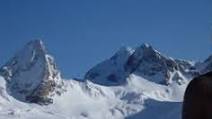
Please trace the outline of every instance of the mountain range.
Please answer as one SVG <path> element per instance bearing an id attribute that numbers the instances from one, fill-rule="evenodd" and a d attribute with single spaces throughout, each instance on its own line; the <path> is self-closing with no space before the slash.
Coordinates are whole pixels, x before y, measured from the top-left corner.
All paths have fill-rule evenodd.
<path id="1" fill-rule="evenodd" d="M 212 70 L 212 56 L 209 56 L 205 61 L 199 62 L 176 59 L 167 56 L 161 53 L 148 44 L 142 44 L 136 48 L 126 47 L 121 48 L 111 57 L 91 68 L 85 75 L 83 80 L 71 79 L 65 78 L 61 76 L 62 72 L 57 67 L 55 60 L 49 53 L 41 40 L 33 40 L 28 43 L 19 51 L 4 65 L 0 67 L 0 119 L 44 119 L 48 118 L 55 119 L 143 119 L 181 119 L 181 108 L 184 92 L 189 82 L 195 77 L 208 72 Z"/>

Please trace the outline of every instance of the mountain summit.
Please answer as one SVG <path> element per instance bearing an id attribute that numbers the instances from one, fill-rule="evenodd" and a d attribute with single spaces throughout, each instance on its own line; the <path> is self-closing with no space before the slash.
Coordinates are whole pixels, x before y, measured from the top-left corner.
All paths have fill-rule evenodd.
<path id="1" fill-rule="evenodd" d="M 158 51 L 154 49 L 151 45 L 147 44 L 143 44 L 135 49 L 131 48 L 127 48 L 120 50 L 111 58 L 102 62 L 90 70 L 88 72 L 85 76 L 85 79 L 87 79 L 99 84 L 104 85 L 120 85 L 124 83 L 126 83 L 126 78 L 128 78 L 131 74 L 135 74 L 142 77 L 147 79 L 156 83 L 169 85 L 170 84 L 174 81 L 180 84 L 185 83 L 185 79 L 190 78 L 194 76 L 195 72 L 190 70 L 195 65 L 191 63 L 192 62 L 172 58 L 166 56 L 162 54 Z"/>
<path id="2" fill-rule="evenodd" d="M 38 103 L 43 103 L 52 102 L 51 98 L 50 98 L 53 93 L 54 92 L 63 84 L 61 79 L 59 70 L 58 70 L 54 61 L 54 58 L 48 54 L 42 41 L 40 40 L 35 40 L 26 44 L 26 46 L 21 50 L 17 53 L 15 55 L 11 60 L 2 67 L 0 69 L 0 74 L 6 79 L 7 83 L 7 89 L 10 95 L 11 95 L 17 99 L 22 101 Z"/>
<path id="3" fill-rule="evenodd" d="M 173 81 L 177 81 L 179 83 L 183 83 L 185 78 L 193 77 L 193 72 L 190 72 L 191 67 L 193 67 L 193 65 L 191 62 L 182 60 L 176 59 L 169 57 L 166 56 L 161 53 L 153 48 L 153 47 L 147 44 L 144 44 L 137 48 L 136 48 L 134 53 L 129 57 L 128 61 L 125 65 L 125 70 L 131 74 L 135 74 L 139 76 L 141 76 L 154 82 L 162 84 L 169 84 L 173 82 Z"/>

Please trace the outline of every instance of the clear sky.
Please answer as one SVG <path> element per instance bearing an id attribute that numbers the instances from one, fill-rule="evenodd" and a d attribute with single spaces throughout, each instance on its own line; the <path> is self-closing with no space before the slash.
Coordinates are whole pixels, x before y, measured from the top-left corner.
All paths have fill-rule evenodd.
<path id="1" fill-rule="evenodd" d="M 177 58 L 200 60 L 207 58 L 212 52 L 212 0 L 0 0 L 0 66 L 4 63 L 19 49 L 26 43 L 31 40 L 37 38 L 43 39 L 50 53 L 53 54 L 59 67 L 62 71 L 64 76 L 69 78 L 74 77 L 80 77 L 94 65 L 111 56 L 122 46 L 130 46 L 135 47 L 145 42 L 150 44 L 157 49 L 167 55 Z"/>

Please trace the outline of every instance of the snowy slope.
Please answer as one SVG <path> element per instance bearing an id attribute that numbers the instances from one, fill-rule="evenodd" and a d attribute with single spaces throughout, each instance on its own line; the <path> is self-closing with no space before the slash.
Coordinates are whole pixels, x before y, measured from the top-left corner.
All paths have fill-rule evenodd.
<path id="1" fill-rule="evenodd" d="M 133 80 L 135 80 L 124 86 L 119 86 L 107 87 L 98 85 L 88 81 L 84 82 L 80 82 L 73 80 L 69 80 L 65 81 L 67 91 L 60 96 L 54 96 L 54 103 L 50 105 L 46 106 L 42 106 L 34 104 L 28 104 L 20 102 L 14 99 L 5 106 L 8 108 L 3 108 L 0 114 L 0 118 L 9 119 L 14 119 L 18 118 L 25 119 L 31 118 L 36 119 L 40 118 L 42 119 L 49 118 L 58 119 L 62 118 L 66 119 L 100 119 L 98 118 L 105 119 L 122 119 L 129 116 L 136 115 L 137 113 L 155 106 L 163 107 L 164 103 L 172 101 L 171 96 L 171 92 L 170 94 L 166 92 L 168 90 L 167 87 L 161 86 L 157 86 L 157 84 L 148 81 L 144 79 L 135 79 L 136 75 Z M 167 108 L 162 109 L 167 113 L 165 114 L 174 113 L 174 108 L 173 111 Z"/>
<path id="2" fill-rule="evenodd" d="M 56 67 L 53 56 L 49 55 L 41 40 L 36 40 L 29 43 L 10 60 L 10 61 L 0 68 L 0 119 L 44 119 L 48 118 L 55 119 L 136 119 L 180 119 L 181 113 L 181 106 L 184 93 L 187 85 L 192 78 L 204 72 L 210 71 L 212 61 L 210 57 L 206 61 L 198 63 L 183 60 L 175 59 L 166 56 L 161 53 L 148 44 L 144 44 L 136 48 L 123 47 L 110 58 L 101 63 L 89 70 L 85 77 L 85 81 L 79 81 L 72 79 L 64 79 L 60 77 L 60 72 Z M 33 101 L 26 97 L 33 97 L 33 99 L 51 99 L 51 103 L 44 105 L 39 101 Z"/>

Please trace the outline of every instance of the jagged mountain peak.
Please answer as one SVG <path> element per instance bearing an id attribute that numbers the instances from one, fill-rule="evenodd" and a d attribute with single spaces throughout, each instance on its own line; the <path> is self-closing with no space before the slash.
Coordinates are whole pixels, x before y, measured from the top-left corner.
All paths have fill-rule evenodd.
<path id="1" fill-rule="evenodd" d="M 133 53 L 129 59 L 126 65 L 134 65 L 134 63 L 138 63 L 141 61 L 139 60 L 144 60 L 149 61 L 145 63 L 150 63 L 151 65 L 151 62 L 159 62 L 163 60 L 167 60 L 174 61 L 174 59 L 165 55 L 161 53 L 150 45 L 150 44 L 145 43 L 136 48 L 135 49 Z"/>
<path id="2" fill-rule="evenodd" d="M 136 51 L 139 52 L 137 51 L 144 53 L 156 53 L 156 50 L 150 45 L 146 43 L 143 43 L 143 44 L 136 48 L 135 51 Z"/>
<path id="3" fill-rule="evenodd" d="M 190 76 L 194 72 L 187 72 L 188 69 L 192 67 L 192 66 L 189 62 L 183 61 L 169 57 L 165 55 L 164 55 L 150 45 L 146 43 L 145 43 L 134 49 L 130 48 L 122 48 L 113 56 L 109 59 L 99 64 L 93 68 L 87 73 L 85 77 L 90 80 L 96 83 L 104 85 L 120 85 L 124 83 L 126 83 L 126 78 L 132 74 L 135 74 L 151 81 L 162 84 L 169 84 L 173 81 L 172 79 L 176 80 L 176 81 L 185 79 L 184 77 Z M 173 77 L 174 74 L 179 74 L 178 79 Z"/>
<path id="4" fill-rule="evenodd" d="M 139 49 L 142 50 L 140 49 L 144 50 L 148 50 L 154 52 L 160 52 L 156 50 L 151 44 L 147 43 L 144 43 L 142 44 L 138 47 L 135 49 Z"/>
<path id="5" fill-rule="evenodd" d="M 31 47 L 33 49 L 43 51 L 43 53 L 47 53 L 45 46 L 42 40 L 40 39 L 37 39 L 33 40 L 27 43 L 26 46 L 26 47 L 30 48 Z"/>
<path id="6" fill-rule="evenodd" d="M 29 41 L 27 44 L 27 46 L 35 46 L 36 48 L 45 49 L 45 46 L 42 40 L 40 39 L 36 39 Z"/>
<path id="7" fill-rule="evenodd" d="M 44 56 L 48 53 L 42 40 L 38 39 L 34 39 L 36 40 L 29 41 L 24 47 L 24 48 L 17 53 L 16 54 L 15 56 L 18 57 L 18 56 L 25 57 L 21 55 L 27 55 L 25 56 L 32 54 L 36 54 L 40 56 Z"/>
<path id="8" fill-rule="evenodd" d="M 140 48 L 146 49 L 150 49 L 149 48 L 153 49 L 153 47 L 151 45 L 147 43 L 144 43 L 140 45 Z"/>
<path id="9" fill-rule="evenodd" d="M 145 43 L 141 45 L 135 49 L 135 54 L 136 54 L 141 57 L 154 57 L 155 58 L 166 57 L 166 56 L 162 54 L 152 46 L 150 44 L 146 43 Z"/>
<path id="10" fill-rule="evenodd" d="M 198 74 L 197 73 L 195 70 L 189 70 L 194 68 L 194 63 L 192 63 L 189 61 L 177 59 L 175 59 L 171 57 L 169 57 L 161 53 L 157 50 L 152 47 L 152 46 L 144 44 L 137 48 L 136 48 L 135 52 L 131 55 L 127 62 L 125 66 L 126 71 L 130 74 L 134 73 L 135 74 L 150 80 L 157 83 L 168 84 L 172 83 L 173 81 L 180 82 L 177 80 L 184 80 L 188 78 L 189 79 L 194 76 Z M 177 79 L 172 76 L 175 74 L 180 74 Z M 186 82 L 184 81 L 179 81 L 182 82 Z"/>
<path id="11" fill-rule="evenodd" d="M 162 54 L 151 46 L 151 45 L 145 43 L 135 49 L 135 51 L 129 58 L 125 66 L 126 71 L 130 72 L 131 73 L 135 71 L 133 70 L 136 70 L 142 62 L 142 65 L 152 65 L 154 63 L 158 64 L 159 63 L 164 63 L 166 61 L 172 62 L 173 65 L 175 62 L 173 58 L 169 57 L 166 56 Z"/>
<path id="12" fill-rule="evenodd" d="M 60 86 L 62 85 L 62 81 L 60 76 L 60 72 L 57 68 L 54 59 L 51 55 L 49 55 L 42 41 L 40 40 L 33 40 L 26 44 L 25 47 L 15 54 L 15 56 L 8 61 L 5 65 L 0 68 L 0 74 L 7 80 L 7 84 L 8 92 L 14 97 L 19 100 L 29 102 L 40 102 L 44 101 L 44 97 L 46 100 L 48 96 L 49 97 L 51 93 L 55 91 L 56 87 Z"/>

